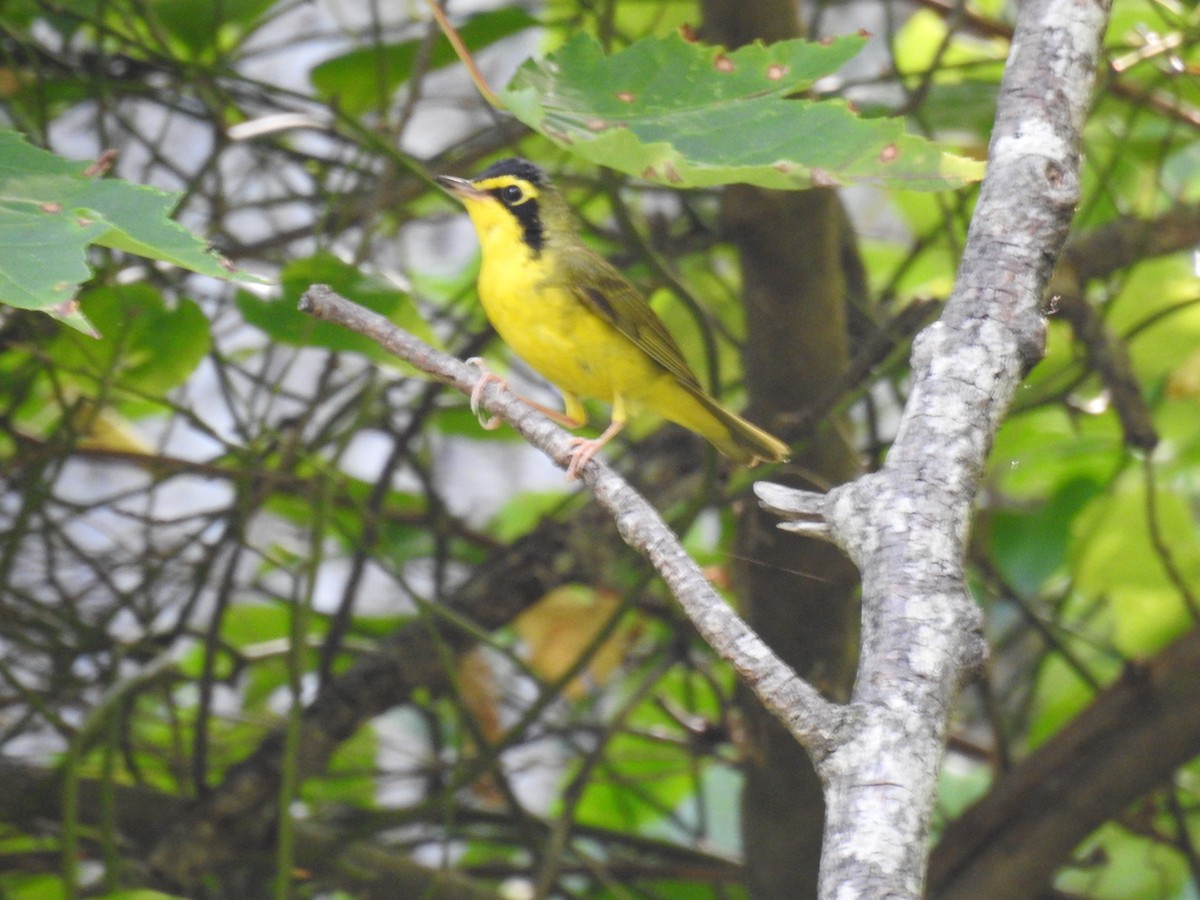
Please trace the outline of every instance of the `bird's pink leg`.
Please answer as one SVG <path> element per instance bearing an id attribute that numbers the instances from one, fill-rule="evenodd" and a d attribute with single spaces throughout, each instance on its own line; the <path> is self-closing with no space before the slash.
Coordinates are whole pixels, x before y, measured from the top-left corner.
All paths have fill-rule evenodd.
<path id="1" fill-rule="evenodd" d="M 617 394 L 613 397 L 612 416 L 610 424 L 600 436 L 594 439 L 588 439 L 579 437 L 571 438 L 570 442 L 574 447 L 566 473 L 569 481 L 580 477 L 582 468 L 595 456 L 597 452 L 624 428 L 627 418 L 627 412 L 623 395 Z"/>
<path id="2" fill-rule="evenodd" d="M 479 357 L 472 357 L 465 361 L 481 370 L 481 377 L 472 390 L 470 397 L 470 409 L 485 430 L 494 430 L 500 426 L 501 420 L 495 416 L 484 417 L 481 413 L 480 406 L 483 391 L 489 383 L 496 383 L 507 388 L 507 381 L 487 368 L 485 361 Z M 563 427 L 576 428 L 584 424 L 584 420 L 576 418 L 522 396 L 521 400 Z"/>

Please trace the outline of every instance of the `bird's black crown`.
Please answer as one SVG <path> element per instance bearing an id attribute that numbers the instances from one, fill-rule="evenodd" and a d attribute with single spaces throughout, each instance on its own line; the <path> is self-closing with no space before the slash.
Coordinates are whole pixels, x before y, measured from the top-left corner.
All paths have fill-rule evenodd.
<path id="1" fill-rule="evenodd" d="M 527 160 L 517 157 L 510 157 L 498 161 L 494 163 L 476 177 L 474 181 L 481 181 L 500 176 L 508 175 L 522 179 L 536 186 L 542 186 L 547 183 L 546 176 L 542 169 Z"/>

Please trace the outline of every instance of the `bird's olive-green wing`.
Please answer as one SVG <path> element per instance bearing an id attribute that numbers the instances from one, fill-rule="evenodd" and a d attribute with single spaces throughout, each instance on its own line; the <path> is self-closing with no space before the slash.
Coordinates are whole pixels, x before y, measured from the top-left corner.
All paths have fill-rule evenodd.
<path id="1" fill-rule="evenodd" d="M 685 386 L 703 391 L 697 378 L 689 366 L 674 338 L 641 294 L 606 260 L 588 251 L 584 253 L 573 253 L 565 260 L 558 275 L 586 307 L 614 326 L 655 361 L 679 380 Z"/>

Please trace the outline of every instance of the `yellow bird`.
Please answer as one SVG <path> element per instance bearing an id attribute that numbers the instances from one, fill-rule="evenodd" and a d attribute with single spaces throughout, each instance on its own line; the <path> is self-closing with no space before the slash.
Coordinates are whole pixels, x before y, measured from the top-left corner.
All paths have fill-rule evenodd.
<path id="1" fill-rule="evenodd" d="M 787 460 L 788 445 L 724 407 L 702 388 L 675 341 L 651 307 L 620 272 L 581 242 L 572 211 L 541 169 L 526 160 L 511 157 L 495 163 L 473 180 L 438 175 L 437 181 L 463 202 L 480 240 L 483 255 L 477 288 L 483 308 L 501 338 L 529 365 L 563 392 L 565 415 L 538 406 L 566 427 L 576 428 L 587 422 L 581 396 L 611 403 L 611 423 L 597 439 L 573 438 L 575 448 L 567 470 L 568 478 L 577 478 L 585 464 L 624 427 L 630 408 L 646 408 L 701 435 L 724 454 L 745 465 Z M 487 374 L 481 380 L 472 397 L 474 409 L 484 384 L 499 377 Z"/>

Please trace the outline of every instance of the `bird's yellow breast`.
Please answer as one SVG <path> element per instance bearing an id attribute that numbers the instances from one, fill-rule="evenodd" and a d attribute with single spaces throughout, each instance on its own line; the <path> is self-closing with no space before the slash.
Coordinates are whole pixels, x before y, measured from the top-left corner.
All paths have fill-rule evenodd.
<path id="1" fill-rule="evenodd" d="M 551 252 L 535 253 L 518 240 L 512 217 L 506 214 L 474 222 L 481 237 L 483 257 L 479 279 L 479 298 L 490 321 L 506 344 L 541 375 L 567 393 L 613 402 L 618 393 L 639 405 L 666 373 L 618 330 L 586 307 L 554 271 Z"/>

